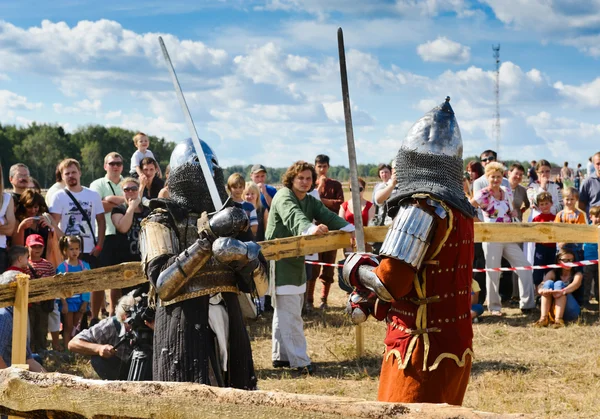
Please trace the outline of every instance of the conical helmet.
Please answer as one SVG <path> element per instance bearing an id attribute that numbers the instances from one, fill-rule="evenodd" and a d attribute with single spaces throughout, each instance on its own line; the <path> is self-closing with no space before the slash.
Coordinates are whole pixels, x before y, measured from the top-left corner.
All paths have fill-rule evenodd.
<path id="1" fill-rule="evenodd" d="M 460 130 L 450 103 L 451 98 L 447 97 L 444 103 L 434 108 L 418 120 L 411 128 L 402 143 L 395 159 L 395 163 L 397 186 L 397 193 L 387 202 L 392 208 L 404 199 L 418 193 L 427 193 L 444 201 L 470 217 L 474 216 L 474 209 L 465 196 L 463 188 L 463 163 L 462 156 L 463 148 Z"/>

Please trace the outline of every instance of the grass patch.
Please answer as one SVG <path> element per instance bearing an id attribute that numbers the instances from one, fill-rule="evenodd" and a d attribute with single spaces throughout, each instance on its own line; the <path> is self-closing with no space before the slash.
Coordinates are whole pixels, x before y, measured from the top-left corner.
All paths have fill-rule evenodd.
<path id="1" fill-rule="evenodd" d="M 464 405 L 477 410 L 501 413 L 528 413 L 538 417 L 578 417 L 593 418 L 600 417 L 600 405 L 596 400 L 600 390 L 600 352 L 597 347 L 600 337 L 600 325 L 597 311 L 584 310 L 582 320 L 563 329 L 538 329 L 531 327 L 538 315 L 525 316 L 517 309 L 505 308 L 507 315 L 501 318 L 484 316 L 482 322 L 473 325 L 475 359 Z M 252 342 L 255 365 L 261 390 L 283 391 L 292 393 L 343 396 L 357 399 L 376 400 L 379 374 L 384 346 L 385 324 L 370 319 L 364 326 L 365 355 L 357 359 L 355 355 L 355 328 L 342 313 L 346 296 L 335 284 L 330 299 L 330 308 L 323 312 L 317 310 L 304 318 L 309 354 L 318 369 L 314 375 L 305 377 L 291 370 L 272 369 L 271 356 L 271 317 L 270 313 L 247 326 Z M 97 378 L 86 357 L 53 355 L 47 362 L 48 370 L 72 374 L 89 378 Z M 321 285 L 317 284 L 315 295 L 319 295 Z"/>

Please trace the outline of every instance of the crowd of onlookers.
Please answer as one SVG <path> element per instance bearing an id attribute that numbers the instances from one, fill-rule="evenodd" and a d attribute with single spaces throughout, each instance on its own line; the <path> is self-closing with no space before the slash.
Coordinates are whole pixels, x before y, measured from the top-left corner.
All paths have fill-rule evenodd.
<path id="1" fill-rule="evenodd" d="M 597 172 L 600 168 L 600 152 L 591 157 L 586 177 L 579 164 L 575 171 L 569 168 L 567 161 L 553 178 L 551 165 L 547 160 L 533 161 L 527 173 L 521 164 L 515 163 L 508 168 L 496 161 L 497 157 L 495 151 L 487 150 L 481 154 L 479 161 L 468 162 L 464 183 L 465 193 L 478 212 L 480 222 L 508 223 L 519 222 L 552 222 L 572 224 L 600 224 L 600 184 Z M 472 302 L 479 305 L 486 299 L 491 316 L 502 316 L 502 302 L 516 303 L 526 315 L 534 312 L 537 300 L 540 310 L 540 318 L 534 325 L 540 327 L 563 327 L 565 321 L 574 320 L 579 317 L 582 307 L 590 308 L 598 296 L 597 265 L 589 265 L 582 268 L 566 266 L 554 269 L 517 270 L 515 274 L 509 272 L 501 276 L 500 272 L 494 271 L 473 275 L 477 285 L 484 293 Z M 476 244 L 474 268 L 498 268 L 502 266 L 525 267 L 598 259 L 597 243 L 486 243 Z M 522 216 L 528 211 L 528 217 L 525 221 Z"/>
<path id="2" fill-rule="evenodd" d="M 132 138 L 136 149 L 130 159 L 129 172 L 123 173 L 126 160 L 117 152 L 108 153 L 104 159 L 105 175 L 86 187 L 81 184 L 81 168 L 77 160 L 66 158 L 56 168 L 56 182 L 44 195 L 24 164 L 17 163 L 8 170 L 13 193 L 0 192 L 0 271 L 4 284 L 20 272 L 35 278 L 82 271 L 141 259 L 139 241 L 142 220 L 150 213 L 149 203 L 152 198 L 169 198 L 167 166 L 164 176 L 152 152 L 147 135 L 139 133 Z M 485 150 L 477 161 L 467 162 L 463 190 L 477 211 L 478 222 L 551 222 L 600 225 L 600 152 L 592 156 L 585 176 L 580 164 L 573 170 L 566 164 L 553 177 L 551 164 L 545 160 L 533 161 L 527 171 L 519 162 L 505 168 L 493 150 Z M 582 307 L 598 296 L 597 264 L 580 268 L 563 267 L 558 269 L 520 270 L 501 274 L 493 271 L 473 274 L 473 319 L 482 314 L 485 300 L 491 316 L 503 316 L 503 303 L 518 305 L 525 314 L 533 313 L 538 302 L 541 314 L 535 325 L 561 327 L 566 321 L 578 318 Z M 69 345 L 73 336 L 107 316 L 114 316 L 119 298 L 132 289 L 114 289 L 74 295 L 70 297 L 29 304 L 30 353 L 46 351 L 48 332 L 54 350 L 80 347 L 80 343 Z M 284 176 L 284 187 L 293 192 L 289 199 L 281 196 L 276 203 L 292 214 L 297 210 L 307 217 L 312 213 L 323 217 L 322 207 L 334 215 L 328 222 L 337 229 L 354 223 L 352 199 L 346 201 L 341 183 L 328 177 L 329 156 L 317 155 L 314 164 L 295 162 Z M 273 237 L 277 229 L 285 227 L 288 234 L 322 234 L 328 231 L 326 224 L 317 225 L 311 217 L 309 227 L 298 230 L 304 221 L 299 218 L 292 221 L 281 218 L 282 208 L 269 215 L 278 189 L 267 183 L 267 168 L 260 163 L 251 167 L 248 181 L 240 172 L 229 176 L 226 186 L 231 198 L 246 211 L 255 240 L 260 241 Z M 475 246 L 474 268 L 519 267 L 597 259 L 597 244 L 547 243 L 480 243 Z M 306 256 L 306 261 L 318 261 L 329 265 L 304 263 L 299 283 L 281 285 L 281 296 L 302 295 L 300 306 L 304 314 L 315 309 L 315 285 L 318 279 L 322 284 L 318 308 L 327 309 L 330 289 L 333 284 L 337 250 Z M 396 192 L 395 170 L 389 163 L 378 166 L 379 181 L 373 189 L 372 200 L 365 199 L 366 181 L 358 179 L 362 225 L 387 225 L 391 222 L 386 203 Z M 0 333 L 7 337 L 12 327 L 12 307 L 0 309 Z M 10 364 L 10 340 L 0 342 L 0 367 Z M 258 303 L 262 310 L 273 311 L 272 299 L 268 296 Z M 280 309 L 277 322 L 299 323 L 294 312 L 287 321 Z M 370 243 L 367 250 L 377 253 L 380 243 Z M 29 356 L 34 369 L 42 368 Z M 302 198 L 309 195 L 312 208 Z"/>

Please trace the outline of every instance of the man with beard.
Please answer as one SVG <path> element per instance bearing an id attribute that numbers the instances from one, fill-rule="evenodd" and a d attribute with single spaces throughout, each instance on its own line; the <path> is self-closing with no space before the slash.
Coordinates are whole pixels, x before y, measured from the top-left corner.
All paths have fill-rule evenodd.
<path id="1" fill-rule="evenodd" d="M 149 201 L 153 212 L 143 221 L 140 242 L 143 269 L 157 295 L 154 340 L 153 379 L 163 381 L 191 382 L 251 390 L 257 388 L 250 343 L 245 327 L 238 297 L 239 292 L 252 292 L 260 284 L 259 294 L 266 291 L 266 262 L 260 253 L 260 247 L 253 242 L 243 242 L 251 236 L 248 219 L 244 211 L 228 201 L 223 209 L 209 216 L 215 209 L 199 161 L 205 157 L 222 201 L 227 198 L 222 171 L 213 150 L 202 141 L 202 154 L 198 155 L 190 138 L 176 146 L 171 156 L 169 184 L 170 198 Z"/>
<path id="2" fill-rule="evenodd" d="M 471 295 L 474 228 L 473 223 L 474 211 L 464 194 L 462 184 L 462 139 L 448 97 L 445 103 L 435 108 L 415 123 L 402 143 L 396 158 L 396 178 L 399 193 L 389 201 L 391 215 L 395 218 L 380 249 L 381 263 L 367 254 L 355 253 L 348 258 L 343 268 L 343 278 L 347 285 L 356 287 L 349 300 L 349 310 L 355 323 L 364 322 L 370 313 L 376 318 L 387 322 L 386 347 L 380 377 L 378 400 L 389 402 L 462 404 L 469 378 L 473 353 L 472 348 Z"/>
<path id="3" fill-rule="evenodd" d="M 74 159 L 69 158 L 62 161 L 59 165 L 62 178 L 66 185 L 65 189 L 59 191 L 52 197 L 49 207 L 49 211 L 61 230 L 59 234 L 80 236 L 83 241 L 80 258 L 88 263 L 92 269 L 98 267 L 97 259 L 103 249 L 106 226 L 106 222 L 102 200 L 98 193 L 80 185 L 81 172 L 79 162 Z M 91 298 L 92 321 L 97 322 L 98 317 L 104 301 L 104 291 L 93 291 Z M 96 233 L 96 224 L 98 229 Z"/>

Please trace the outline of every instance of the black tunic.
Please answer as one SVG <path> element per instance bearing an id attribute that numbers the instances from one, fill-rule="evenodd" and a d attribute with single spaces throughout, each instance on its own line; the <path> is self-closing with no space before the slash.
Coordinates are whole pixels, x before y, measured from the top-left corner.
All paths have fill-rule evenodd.
<path id="1" fill-rule="evenodd" d="M 208 319 L 209 295 L 192 298 L 164 306 L 157 306 L 154 333 L 153 379 L 161 381 L 189 382 L 251 390 L 256 388 L 257 379 L 254 370 L 251 347 L 236 293 L 223 291 L 222 295 L 229 319 L 229 351 L 227 372 L 221 375 L 214 372 L 220 368 L 215 352 L 215 336 L 210 328 Z M 149 262 L 146 268 L 146 273 L 151 283 L 155 285 L 161 271 L 167 268 L 174 260 L 177 255 L 165 255 L 157 256 Z M 238 275 L 238 285 L 242 291 L 247 291 L 252 278 Z M 193 244 L 187 242 L 185 235 L 180 234 L 180 251 Z M 181 216 L 171 202 L 168 206 L 172 217 Z M 236 238 L 245 241 L 247 236 L 243 234 Z M 176 228 L 170 222 L 169 228 Z"/>

